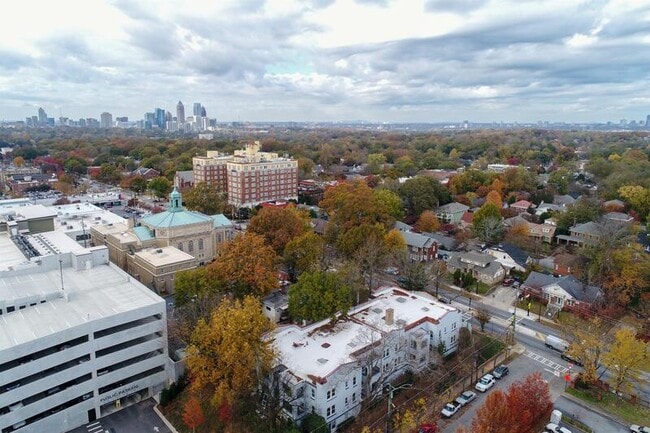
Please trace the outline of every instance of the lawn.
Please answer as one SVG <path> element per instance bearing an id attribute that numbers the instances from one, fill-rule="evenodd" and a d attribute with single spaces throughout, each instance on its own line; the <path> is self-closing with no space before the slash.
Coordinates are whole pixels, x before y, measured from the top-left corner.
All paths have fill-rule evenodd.
<path id="1" fill-rule="evenodd" d="M 594 389 L 584 390 L 580 390 L 573 388 L 569 388 L 566 392 L 576 397 L 605 412 L 609 413 L 631 424 L 646 425 L 650 425 L 650 409 L 639 404 L 635 405 L 624 400 L 612 393 Z"/>

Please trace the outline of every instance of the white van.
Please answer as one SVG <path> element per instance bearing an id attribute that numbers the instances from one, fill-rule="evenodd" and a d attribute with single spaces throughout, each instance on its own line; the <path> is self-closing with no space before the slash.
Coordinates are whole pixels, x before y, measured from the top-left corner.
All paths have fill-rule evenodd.
<path id="1" fill-rule="evenodd" d="M 545 340 L 545 345 L 549 348 L 562 352 L 568 350 L 570 345 L 569 343 L 562 339 L 552 335 L 548 335 Z"/>

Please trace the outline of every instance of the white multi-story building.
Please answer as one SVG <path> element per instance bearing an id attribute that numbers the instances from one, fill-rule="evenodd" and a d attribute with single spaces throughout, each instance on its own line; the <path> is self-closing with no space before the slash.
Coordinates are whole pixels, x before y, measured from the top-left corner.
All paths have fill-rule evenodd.
<path id="1" fill-rule="evenodd" d="M 29 262 L 7 268 L 0 272 L 0 432 L 63 432 L 92 421 L 125 406 L 156 394 L 167 384 L 170 367 L 167 351 L 166 312 L 164 300 L 109 262 L 107 248 L 102 246 L 88 249 L 78 248 L 71 252 L 34 257 Z"/>
<path id="2" fill-rule="evenodd" d="M 299 423 L 308 413 L 315 413 L 325 418 L 331 430 L 336 431 L 337 426 L 349 418 L 359 414 L 362 401 L 380 393 L 386 385 L 407 371 L 418 373 L 436 361 L 439 352 L 445 355 L 453 352 L 457 349 L 459 331 L 462 326 L 468 326 L 460 311 L 448 305 L 442 304 L 426 293 L 414 293 L 395 288 L 387 288 L 375 293 L 375 297 L 365 304 L 356 307 L 333 325 L 328 319 L 303 328 L 293 325 L 277 328 L 272 337 L 279 354 L 280 362 L 275 371 L 281 383 L 284 415 Z"/>
<path id="3" fill-rule="evenodd" d="M 219 191 L 227 192 L 227 163 L 232 160 L 233 156 L 224 154 L 217 151 L 208 151 L 205 157 L 199 156 L 193 157 L 193 176 L 195 185 L 201 182 L 205 182 Z"/>

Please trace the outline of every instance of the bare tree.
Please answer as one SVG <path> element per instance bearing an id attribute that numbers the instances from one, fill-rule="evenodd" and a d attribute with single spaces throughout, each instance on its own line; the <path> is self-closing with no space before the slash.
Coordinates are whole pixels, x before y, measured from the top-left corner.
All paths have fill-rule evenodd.
<path id="1" fill-rule="evenodd" d="M 481 328 L 481 331 L 484 332 L 485 325 L 490 321 L 492 317 L 490 313 L 485 306 L 481 304 L 476 308 L 476 312 L 475 317 L 479 323 Z"/>
<path id="2" fill-rule="evenodd" d="M 433 261 L 429 270 L 429 275 L 431 280 L 435 286 L 435 296 L 438 297 L 439 295 L 439 289 L 440 283 L 444 278 L 447 272 L 447 267 L 446 263 L 442 260 L 437 259 Z"/>

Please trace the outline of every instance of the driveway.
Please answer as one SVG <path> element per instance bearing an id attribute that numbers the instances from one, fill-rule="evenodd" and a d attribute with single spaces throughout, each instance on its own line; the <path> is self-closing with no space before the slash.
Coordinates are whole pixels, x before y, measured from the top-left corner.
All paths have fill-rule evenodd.
<path id="1" fill-rule="evenodd" d="M 103 433 L 107 432 L 114 433 L 173 433 L 163 422 L 153 410 L 155 402 L 152 398 L 130 406 L 99 419 L 93 422 L 70 431 L 67 433 Z"/>

